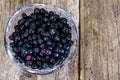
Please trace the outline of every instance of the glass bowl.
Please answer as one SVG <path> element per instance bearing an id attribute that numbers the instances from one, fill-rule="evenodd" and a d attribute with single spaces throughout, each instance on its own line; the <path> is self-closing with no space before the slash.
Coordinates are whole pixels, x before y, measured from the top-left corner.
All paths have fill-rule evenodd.
<path id="1" fill-rule="evenodd" d="M 16 65 L 21 69 L 25 71 L 27 71 L 31 73 L 43 74 L 47 74 L 58 70 L 65 66 L 66 65 L 72 60 L 75 55 L 76 51 L 77 37 L 77 31 L 76 26 L 73 20 L 66 11 L 55 5 L 50 5 L 44 4 L 32 3 L 34 4 L 30 4 L 23 6 L 15 11 L 14 13 L 10 18 L 7 24 L 4 38 L 5 42 L 5 48 L 7 53 L 11 59 L 14 63 Z M 70 52 L 68 56 L 63 62 L 62 64 L 58 65 L 57 64 L 54 68 L 50 69 L 51 68 L 39 70 L 37 69 L 33 69 L 24 65 L 24 64 L 19 63 L 15 58 L 14 56 L 15 54 L 12 50 L 10 46 L 11 39 L 10 41 L 9 37 L 10 33 L 11 35 L 14 30 L 14 26 L 18 23 L 16 22 L 21 18 L 21 14 L 24 12 L 28 15 L 33 12 L 33 10 L 36 8 L 43 8 L 47 10 L 48 11 L 53 11 L 62 17 L 64 17 L 68 20 L 68 24 L 71 26 L 72 38 L 73 42 L 74 40 L 74 44 L 75 45 L 71 46 Z"/>

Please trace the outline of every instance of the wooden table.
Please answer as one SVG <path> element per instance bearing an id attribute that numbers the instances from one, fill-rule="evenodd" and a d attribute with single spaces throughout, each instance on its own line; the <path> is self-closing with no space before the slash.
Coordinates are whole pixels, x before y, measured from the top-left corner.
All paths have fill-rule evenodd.
<path id="1" fill-rule="evenodd" d="M 47 75 L 43 75 L 31 74 L 23 71 L 16 67 L 9 58 L 5 51 L 4 46 L 4 35 L 5 27 L 7 23 L 8 20 L 15 10 L 22 6 L 26 4 L 33 3 L 42 3 L 53 4 L 57 5 L 67 11 L 75 20 L 75 22 L 78 30 L 79 20 L 79 0 L 0 0 L 0 46 L 1 44 L 0 49 L 1 53 L 0 54 L 0 80 L 78 80 L 79 76 L 79 71 L 81 70 L 78 70 L 78 49 L 77 50 L 77 54 L 75 59 L 73 60 L 72 61 L 69 65 L 57 72 Z M 78 45 L 76 46 L 78 47 Z"/>
<path id="2" fill-rule="evenodd" d="M 120 0 L 0 0 L 0 46 L 0 52 L 1 50 L 0 59 L 0 80 L 120 80 L 120 30 Z M 78 40 L 79 42 L 77 46 L 79 49 L 77 50 L 77 54 L 74 60 L 67 66 L 63 69 L 58 72 L 53 73 L 48 75 L 42 75 L 32 74 L 22 71 L 13 64 L 6 54 L 4 47 L 4 41 L 3 36 L 4 38 L 4 32 L 6 24 L 9 18 L 15 10 L 21 6 L 22 6 L 29 3 L 34 3 L 34 2 L 51 4 L 55 4 L 66 10 L 66 11 L 72 15 L 75 20 L 76 25 L 78 30 L 80 34 Z"/>

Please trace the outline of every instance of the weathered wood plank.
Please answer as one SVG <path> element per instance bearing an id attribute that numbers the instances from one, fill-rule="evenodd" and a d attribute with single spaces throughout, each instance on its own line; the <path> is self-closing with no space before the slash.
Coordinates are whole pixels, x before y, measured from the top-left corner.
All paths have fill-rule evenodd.
<path id="1" fill-rule="evenodd" d="M 82 61 L 81 59 L 82 69 L 82 75 L 81 80 L 120 80 L 119 73 L 119 59 L 120 53 L 119 55 L 120 49 L 119 40 L 120 34 L 119 29 L 120 31 L 120 25 L 119 20 L 120 22 L 120 17 L 119 0 L 81 0 L 81 55 Z"/>

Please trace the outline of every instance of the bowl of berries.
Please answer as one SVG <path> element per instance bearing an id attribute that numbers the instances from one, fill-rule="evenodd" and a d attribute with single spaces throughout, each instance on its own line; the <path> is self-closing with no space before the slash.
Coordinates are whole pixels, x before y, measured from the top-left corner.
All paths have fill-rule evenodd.
<path id="1" fill-rule="evenodd" d="M 66 11 L 55 5 L 50 5 L 34 3 L 32 4 L 30 4 L 23 6 L 15 11 L 13 15 L 10 18 L 7 24 L 4 39 L 5 43 L 5 47 L 6 51 L 10 58 L 14 63 L 16 65 L 21 69 L 25 71 L 27 71 L 31 73 L 43 74 L 47 74 L 58 70 L 68 64 L 75 55 L 76 51 L 77 35 L 77 31 L 76 26 L 73 20 Z"/>

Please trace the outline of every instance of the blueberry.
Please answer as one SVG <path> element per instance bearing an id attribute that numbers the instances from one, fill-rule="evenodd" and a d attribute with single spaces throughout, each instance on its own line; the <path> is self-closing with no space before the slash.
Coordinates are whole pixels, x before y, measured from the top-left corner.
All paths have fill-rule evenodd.
<path id="1" fill-rule="evenodd" d="M 16 36 L 14 41 L 16 42 L 20 41 L 21 38 L 18 36 Z"/>
<path id="2" fill-rule="evenodd" d="M 42 8 L 41 7 L 40 12 L 41 14 L 45 14 L 46 10 Z"/>
<path id="3" fill-rule="evenodd" d="M 71 48 L 70 45 L 64 45 L 64 49 L 69 50 Z"/>
<path id="4" fill-rule="evenodd" d="M 61 29 L 64 25 L 62 23 L 58 22 L 58 27 Z"/>
<path id="5" fill-rule="evenodd" d="M 60 44 L 56 45 L 60 48 L 62 48 L 62 44 Z"/>
<path id="6" fill-rule="evenodd" d="M 69 54 L 70 50 L 65 50 L 64 54 Z"/>
<path id="7" fill-rule="evenodd" d="M 49 64 L 49 68 L 53 68 L 55 66 L 53 64 Z"/>
<path id="8" fill-rule="evenodd" d="M 60 60 L 64 61 L 66 59 L 64 58 L 66 57 L 62 56 L 61 55 Z"/>
<path id="9" fill-rule="evenodd" d="M 52 22 L 54 22 L 58 19 L 56 17 L 52 15 L 53 16 L 50 16 L 49 20 Z"/>
<path id="10" fill-rule="evenodd" d="M 38 53 L 40 51 L 39 48 L 36 47 L 36 49 L 35 47 L 33 51 L 36 53 Z"/>
<path id="11" fill-rule="evenodd" d="M 21 58 L 20 56 L 16 55 L 15 54 L 15 58 L 18 60 L 22 59 Z"/>
<path id="12" fill-rule="evenodd" d="M 62 43 L 66 43 L 66 39 L 62 39 Z"/>
<path id="13" fill-rule="evenodd" d="M 66 37 L 67 40 L 71 40 L 71 35 L 70 35 Z"/>
<path id="14" fill-rule="evenodd" d="M 48 18 L 44 17 L 43 19 L 43 23 L 44 21 L 45 23 L 49 21 Z"/>
<path id="15" fill-rule="evenodd" d="M 33 69 L 37 69 L 37 65 L 35 64 L 34 64 L 30 67 Z"/>
<path id="16" fill-rule="evenodd" d="M 47 11 L 44 15 L 45 17 L 49 17 L 49 13 Z"/>
<path id="17" fill-rule="evenodd" d="M 46 44 L 49 45 L 53 44 L 52 43 L 49 39 Z"/>
<path id="18" fill-rule="evenodd" d="M 51 29 L 56 27 L 55 26 L 54 24 L 50 24 L 50 26 L 49 26 Z"/>
<path id="19" fill-rule="evenodd" d="M 50 58 L 50 61 L 49 62 L 53 64 L 55 63 L 55 59 L 54 58 Z"/>
<path id="20" fill-rule="evenodd" d="M 27 33 L 25 33 L 23 34 L 24 38 L 28 37 L 29 34 Z"/>
<path id="21" fill-rule="evenodd" d="M 35 61 L 37 60 L 36 57 L 31 57 L 33 58 L 30 60 Z"/>
<path id="22" fill-rule="evenodd" d="M 59 53 L 54 53 L 54 57 L 59 57 Z"/>
<path id="23" fill-rule="evenodd" d="M 30 28 L 35 29 L 36 27 L 36 25 L 33 21 L 30 25 Z"/>
<path id="24" fill-rule="evenodd" d="M 42 66 L 43 69 L 48 68 L 48 63 L 43 63 Z"/>
<path id="25" fill-rule="evenodd" d="M 21 56 L 24 57 L 26 56 L 28 52 L 27 51 L 25 48 L 21 48 L 20 53 L 21 51 Z"/>
<path id="26" fill-rule="evenodd" d="M 37 29 L 37 33 L 42 33 L 40 32 L 44 31 L 44 29 L 40 27 Z"/>
<path id="27" fill-rule="evenodd" d="M 42 44 L 41 43 L 40 48 L 44 48 L 45 46 L 46 45 Z"/>
<path id="28" fill-rule="evenodd" d="M 37 56 L 37 59 L 38 61 L 42 59 L 41 58 L 40 56 Z"/>
<path id="29" fill-rule="evenodd" d="M 54 40 L 57 41 L 61 40 L 60 39 L 60 37 L 59 36 L 55 36 Z"/>
<path id="30" fill-rule="evenodd" d="M 46 50 L 46 54 L 49 55 L 53 52 L 50 50 Z"/>
<path id="31" fill-rule="evenodd" d="M 38 19 L 42 20 L 40 19 L 42 19 L 42 15 L 40 13 L 38 16 Z"/>
<path id="32" fill-rule="evenodd" d="M 51 11 L 50 10 L 49 15 L 54 15 L 54 13 L 55 12 Z"/>
<path id="33" fill-rule="evenodd" d="M 43 40 L 42 39 L 38 39 L 38 43 L 41 44 L 43 43 Z"/>
<path id="34" fill-rule="evenodd" d="M 14 48 L 15 44 L 14 42 L 11 42 L 10 45 L 11 48 Z"/>
<path id="35" fill-rule="evenodd" d="M 9 38 L 10 40 L 14 40 L 14 36 L 12 35 L 10 35 Z"/>
<path id="36" fill-rule="evenodd" d="M 44 24 L 40 26 L 43 28 L 47 28 L 47 26 L 48 25 Z"/>
<path id="37" fill-rule="evenodd" d="M 32 37 L 30 36 L 28 36 L 28 40 L 31 41 L 32 39 Z"/>
<path id="38" fill-rule="evenodd" d="M 33 15 L 32 13 L 31 18 L 33 21 L 37 20 L 37 17 L 34 13 Z"/>
<path id="39" fill-rule="evenodd" d="M 54 47 L 50 46 L 49 45 L 48 50 L 52 50 L 53 48 Z"/>
<path id="40" fill-rule="evenodd" d="M 19 27 L 21 31 L 25 30 L 25 26 L 23 25 L 22 25 Z"/>
<path id="41" fill-rule="evenodd" d="M 48 27 L 49 26 L 52 24 L 49 22 L 46 23 Z"/>
<path id="42" fill-rule="evenodd" d="M 28 21 L 27 21 L 23 24 L 27 27 L 30 26 L 30 22 Z"/>
<path id="43" fill-rule="evenodd" d="M 19 29 L 19 26 L 17 25 L 15 25 L 14 29 Z"/>
<path id="44" fill-rule="evenodd" d="M 39 8 L 35 8 L 34 11 L 35 14 L 39 14 L 40 10 Z"/>
<path id="45" fill-rule="evenodd" d="M 33 40 L 33 44 L 36 45 L 39 43 L 35 40 Z"/>
<path id="46" fill-rule="evenodd" d="M 26 61 L 25 65 L 27 66 L 31 66 L 33 64 L 32 61 Z"/>
<path id="47" fill-rule="evenodd" d="M 45 62 L 45 58 L 43 56 L 41 59 L 42 62 Z"/>
<path id="48" fill-rule="evenodd" d="M 28 43 L 26 43 L 25 46 L 26 48 L 30 48 L 30 44 Z"/>
<path id="49" fill-rule="evenodd" d="M 26 13 L 22 13 L 22 17 L 26 19 L 28 17 Z"/>
<path id="50" fill-rule="evenodd" d="M 41 23 L 38 21 L 35 22 L 36 26 L 40 26 Z"/>
<path id="51" fill-rule="evenodd" d="M 41 53 L 44 54 L 46 53 L 46 49 L 41 49 Z"/>
<path id="52" fill-rule="evenodd" d="M 28 52 L 28 54 L 32 54 L 33 53 L 32 49 L 29 49 Z"/>
<path id="53" fill-rule="evenodd" d="M 30 28 L 29 30 L 29 34 L 34 34 L 35 32 L 35 30 Z"/>
<path id="54" fill-rule="evenodd" d="M 44 41 L 48 41 L 50 39 L 48 37 L 44 37 L 43 39 Z"/>
<path id="55" fill-rule="evenodd" d="M 23 42 L 21 41 L 19 41 L 18 44 L 18 46 L 22 46 Z"/>
<path id="56" fill-rule="evenodd" d="M 18 21 L 18 25 L 22 25 L 25 21 L 25 19 L 21 19 Z"/>
<path id="57" fill-rule="evenodd" d="M 63 63 L 63 61 L 61 60 L 57 60 L 57 62 L 56 62 L 58 65 Z"/>
<path id="58" fill-rule="evenodd" d="M 21 58 L 20 60 L 19 58 L 19 62 L 22 63 L 25 61 Z"/>
<path id="59" fill-rule="evenodd" d="M 39 66 L 41 66 L 41 61 L 37 61 L 36 64 Z"/>
<path id="60" fill-rule="evenodd" d="M 49 32 L 51 35 L 54 35 L 56 31 L 55 29 L 50 29 Z"/>
<path id="61" fill-rule="evenodd" d="M 65 18 L 61 18 L 61 22 L 65 24 L 67 23 L 67 19 Z"/>
<path id="62" fill-rule="evenodd" d="M 61 51 L 59 51 L 63 54 L 65 52 L 64 49 L 61 49 Z"/>

